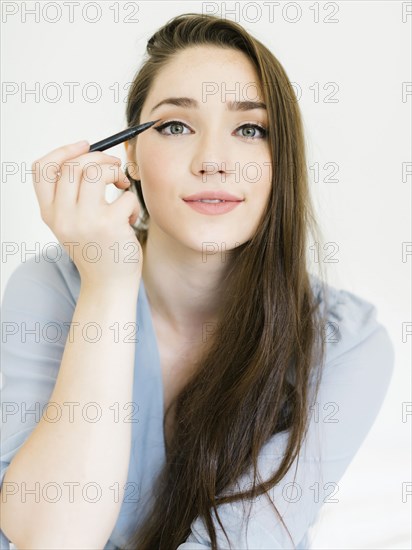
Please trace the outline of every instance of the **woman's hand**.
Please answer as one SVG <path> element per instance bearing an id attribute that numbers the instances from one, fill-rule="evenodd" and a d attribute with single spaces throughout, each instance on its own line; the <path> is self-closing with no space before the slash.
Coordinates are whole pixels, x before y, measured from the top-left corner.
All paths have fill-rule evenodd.
<path id="1" fill-rule="evenodd" d="M 63 146 L 53 150 L 32 164 L 34 185 L 43 221 L 49 226 L 61 244 L 65 247 L 78 270 L 83 284 L 90 286 L 108 286 L 140 280 L 142 269 L 142 249 L 130 224 L 134 224 L 138 217 L 140 209 L 137 197 L 132 191 L 126 191 L 109 205 L 105 199 L 106 184 L 112 183 L 120 189 L 128 189 L 130 183 L 121 167 L 121 159 L 101 152 L 88 152 L 90 145 L 86 141 Z"/>

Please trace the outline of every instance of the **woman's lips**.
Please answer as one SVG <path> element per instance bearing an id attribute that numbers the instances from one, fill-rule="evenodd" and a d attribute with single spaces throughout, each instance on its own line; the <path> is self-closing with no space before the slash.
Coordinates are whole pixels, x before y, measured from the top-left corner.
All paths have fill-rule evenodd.
<path id="1" fill-rule="evenodd" d="M 189 201 L 193 201 L 203 199 L 216 199 L 235 202 L 236 201 L 243 201 L 243 198 L 229 193 L 227 191 L 214 189 L 216 190 L 203 190 L 197 193 L 184 197 L 183 196 L 183 200 Z"/>
<path id="2" fill-rule="evenodd" d="M 196 211 L 203 214 L 212 215 L 218 215 L 226 213 L 232 210 L 244 202 L 242 201 L 228 201 L 217 203 L 206 203 L 197 201 L 193 201 L 183 200 L 187 205 Z"/>

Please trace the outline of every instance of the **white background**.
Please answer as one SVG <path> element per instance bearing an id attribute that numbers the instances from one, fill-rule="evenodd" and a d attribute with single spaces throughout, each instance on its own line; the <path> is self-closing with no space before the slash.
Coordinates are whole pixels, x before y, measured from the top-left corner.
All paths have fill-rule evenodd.
<path id="1" fill-rule="evenodd" d="M 395 345 L 396 368 L 387 397 L 376 422 L 364 444 L 339 483 L 339 503 L 323 506 L 321 520 L 315 528 L 313 547 L 336 549 L 391 549 L 410 548 L 411 495 L 402 503 L 402 483 L 411 483 L 410 456 L 411 415 L 402 422 L 402 403 L 410 403 L 410 338 L 402 342 L 402 323 L 411 323 L 411 255 L 402 258 L 402 243 L 411 243 L 411 175 L 402 178 L 402 163 L 411 163 L 411 92 L 403 97 L 403 89 L 411 79 L 411 16 L 403 15 L 403 10 L 412 12 L 411 2 L 390 1 L 294 2 L 73 2 L 74 21 L 70 23 L 67 2 L 3 2 L 2 7 L 2 180 L 1 184 L 2 244 L 2 293 L 13 270 L 35 252 L 57 239 L 41 219 L 29 170 L 32 162 L 58 146 L 84 139 L 94 142 L 126 128 L 125 103 L 127 87 L 142 59 L 148 37 L 169 19 L 182 12 L 215 13 L 237 21 L 272 50 L 286 70 L 298 93 L 306 134 L 309 167 L 319 162 L 320 178 L 316 182 L 310 169 L 311 188 L 325 241 L 338 245 L 337 263 L 326 263 L 330 283 L 351 291 L 376 304 L 380 321 L 386 326 Z M 329 161 L 338 164 L 337 182 L 324 181 L 329 172 L 321 168 Z M 333 89 L 329 83 L 337 83 L 336 103 L 324 101 Z M 102 98 L 95 102 L 89 83 L 97 83 Z M 123 144 L 107 151 L 125 160 Z M 112 184 L 107 189 L 107 200 L 115 199 L 118 192 Z M 77 82 L 72 103 L 66 82 Z M 38 82 L 38 97 L 23 90 L 34 90 Z M 57 102 L 53 100 L 57 89 L 63 94 Z M 37 16 L 23 13 L 27 10 L 37 10 Z M 312 88 L 319 86 L 318 101 Z M 331 248 L 320 254 L 323 260 Z M 338 22 L 326 23 L 328 17 Z M 319 22 L 314 20 L 318 8 Z M 114 89 L 121 90 L 116 99 Z"/>

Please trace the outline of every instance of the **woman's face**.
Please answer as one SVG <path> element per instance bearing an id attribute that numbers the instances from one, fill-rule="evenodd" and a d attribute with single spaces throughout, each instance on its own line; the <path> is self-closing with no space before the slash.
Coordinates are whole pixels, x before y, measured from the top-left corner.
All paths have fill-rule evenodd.
<path id="1" fill-rule="evenodd" d="M 169 237 L 196 251 L 209 252 L 228 251 L 248 241 L 255 233 L 269 197 L 271 186 L 271 161 L 268 140 L 265 134 L 257 125 L 267 129 L 268 121 L 265 108 L 233 110 L 228 107 L 231 102 L 263 102 L 256 73 L 252 64 L 242 52 L 210 46 L 190 47 L 179 53 L 157 76 L 143 106 L 140 122 L 162 119 L 153 127 L 138 136 L 135 147 L 127 149 L 128 162 L 136 161 L 138 168 L 129 167 L 130 175 L 141 181 L 143 195 L 150 216 L 149 233 L 154 224 Z M 238 198 L 238 202 L 220 203 L 219 207 L 208 205 L 214 212 L 201 212 L 190 206 L 203 204 L 184 201 L 185 197 L 199 193 L 207 195 L 207 191 L 224 191 Z M 156 107 L 161 102 L 169 98 L 190 98 L 192 105 L 164 103 Z M 226 213 L 218 213 L 217 208 L 237 205 Z"/>

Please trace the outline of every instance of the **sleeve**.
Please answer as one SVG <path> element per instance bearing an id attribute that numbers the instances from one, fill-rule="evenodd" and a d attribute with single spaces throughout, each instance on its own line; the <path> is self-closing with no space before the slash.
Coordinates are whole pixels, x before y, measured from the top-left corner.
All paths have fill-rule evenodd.
<path id="1" fill-rule="evenodd" d="M 375 306 L 352 293 L 344 290 L 336 290 L 331 296 L 327 319 L 334 330 L 329 332 L 333 337 L 326 336 L 326 358 L 318 394 L 313 406 L 308 431 L 299 455 L 283 479 L 269 491 L 270 498 L 278 510 L 290 533 L 297 548 L 308 548 L 307 537 L 323 504 L 328 503 L 335 504 L 339 502 L 339 481 L 343 475 L 367 436 L 383 404 L 394 370 L 394 350 L 392 342 L 385 327 L 377 321 L 377 311 Z M 238 502 L 218 506 L 219 515 L 227 533 L 231 547 L 212 510 L 218 549 L 255 549 L 259 548 L 282 549 L 294 548 L 288 534 L 266 497 L 262 495 L 246 504 L 251 509 L 248 525 L 243 504 Z M 258 461 L 259 474 L 266 479 L 275 472 L 280 464 L 287 441 L 287 432 L 281 432 L 272 437 L 262 448 Z M 212 548 L 204 520 L 198 516 L 192 523 L 189 537 L 176 550 L 204 550 Z M 252 469 L 239 480 L 239 489 L 246 489 L 252 485 L 253 474 Z"/>
<path id="2" fill-rule="evenodd" d="M 47 261 L 42 256 L 37 256 L 19 265 L 11 275 L 6 285 L 2 302 L 2 326 L 1 419 L 1 457 L 0 487 L 3 499 L 7 499 L 7 493 L 17 490 L 12 483 L 3 483 L 6 472 L 14 456 L 38 423 L 49 400 L 55 384 L 75 306 L 74 300 L 69 288 L 68 279 L 61 265 Z M 0 529 L 0 547 L 8 549 L 14 547 Z"/>

